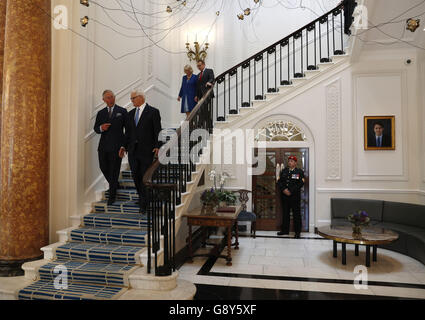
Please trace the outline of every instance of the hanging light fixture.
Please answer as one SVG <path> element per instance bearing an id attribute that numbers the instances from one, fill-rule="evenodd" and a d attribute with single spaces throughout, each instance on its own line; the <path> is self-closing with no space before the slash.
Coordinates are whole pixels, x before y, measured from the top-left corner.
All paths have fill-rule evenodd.
<path id="1" fill-rule="evenodd" d="M 86 26 L 89 22 L 89 18 L 90 17 L 86 16 L 80 19 L 80 21 L 82 26 L 85 27 L 86 27 Z"/>
<path id="2" fill-rule="evenodd" d="M 420 19 L 415 19 L 411 18 L 406 21 L 406 29 L 412 31 L 410 32 L 415 32 L 416 30 L 420 25 Z"/>

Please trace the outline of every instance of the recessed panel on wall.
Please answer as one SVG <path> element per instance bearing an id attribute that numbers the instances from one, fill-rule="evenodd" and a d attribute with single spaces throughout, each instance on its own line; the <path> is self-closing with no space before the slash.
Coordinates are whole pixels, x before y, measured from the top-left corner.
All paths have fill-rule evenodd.
<path id="1" fill-rule="evenodd" d="M 407 148 L 407 137 L 403 136 L 403 123 L 407 118 L 407 106 L 404 100 L 405 94 L 405 76 L 402 72 L 394 73 L 364 74 L 356 75 L 353 82 L 354 88 L 353 92 L 354 96 L 354 103 L 353 118 L 355 131 L 353 136 L 354 142 L 353 158 L 354 162 L 354 169 L 353 180 L 407 180 L 406 158 Z M 372 129 L 365 130 L 365 119 L 379 119 L 386 119 L 390 118 L 394 120 L 391 123 L 394 128 L 387 126 L 387 128 L 377 128 L 381 133 L 386 130 L 392 132 L 387 132 L 396 142 L 395 148 L 370 148 L 365 147 L 364 143 L 372 138 Z M 385 141 L 376 139 L 377 143 L 384 143 Z M 369 137 L 365 137 L 366 132 L 370 132 Z"/>

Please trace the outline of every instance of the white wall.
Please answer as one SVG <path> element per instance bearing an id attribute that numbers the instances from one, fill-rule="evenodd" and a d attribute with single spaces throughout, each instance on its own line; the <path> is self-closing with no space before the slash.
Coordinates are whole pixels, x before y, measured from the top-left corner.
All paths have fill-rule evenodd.
<path id="1" fill-rule="evenodd" d="M 313 158 L 310 169 L 311 178 L 310 183 L 310 221 L 316 226 L 330 222 L 330 198 L 335 197 L 364 198 L 425 204 L 424 181 L 423 174 L 424 170 L 423 157 L 424 153 L 423 106 L 423 85 L 418 80 L 422 66 L 418 62 L 418 54 L 414 49 L 394 50 L 387 50 L 365 52 L 356 65 L 349 65 L 342 71 L 332 74 L 316 85 L 284 103 L 272 103 L 276 106 L 265 112 L 260 116 L 256 115 L 237 124 L 242 128 L 256 128 L 258 123 L 262 123 L 268 119 L 291 119 L 297 122 L 313 139 L 308 138 L 306 143 Z M 396 151 L 365 151 L 363 139 L 363 118 L 367 115 L 396 115 Z M 246 177 L 246 169 L 234 166 L 235 177 L 244 177 L 232 180 L 231 185 L 251 188 L 251 179 Z M 408 56 L 416 62 L 407 67 L 404 62 Z M 282 147 L 290 147 L 292 143 L 285 143 Z M 292 147 L 299 147 L 299 143 L 294 143 Z"/>
<path id="2" fill-rule="evenodd" d="M 418 84 L 420 89 L 418 92 L 418 99 L 420 107 L 420 110 L 418 118 L 418 128 L 420 135 L 419 137 L 420 141 L 419 150 L 421 150 L 421 154 L 419 158 L 421 165 L 421 170 L 422 174 L 421 175 L 422 179 L 420 183 L 420 190 L 425 193 L 425 53 L 421 52 L 418 59 L 419 72 L 418 75 Z"/>

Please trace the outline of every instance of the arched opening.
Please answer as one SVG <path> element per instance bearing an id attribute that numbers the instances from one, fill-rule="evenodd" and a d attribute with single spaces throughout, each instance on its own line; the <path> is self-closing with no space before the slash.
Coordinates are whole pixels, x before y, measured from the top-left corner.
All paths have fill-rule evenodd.
<path id="1" fill-rule="evenodd" d="M 266 150 L 262 150 L 266 156 L 266 169 L 263 175 L 253 176 L 251 180 L 252 192 L 252 206 L 254 211 L 257 215 L 257 230 L 263 230 L 276 231 L 280 229 L 282 222 L 282 202 L 276 183 L 279 178 L 280 171 L 284 169 L 287 164 L 287 160 L 290 155 L 295 155 L 298 159 L 298 167 L 304 171 L 306 176 L 306 181 L 301 194 L 301 210 L 303 225 L 302 232 L 312 232 L 315 226 L 314 219 L 314 192 L 310 192 L 314 189 L 314 139 L 308 127 L 300 120 L 287 115 L 275 115 L 261 120 L 254 127 L 256 141 L 261 141 L 266 143 Z M 291 230 L 292 228 L 292 218 L 291 220 Z"/>

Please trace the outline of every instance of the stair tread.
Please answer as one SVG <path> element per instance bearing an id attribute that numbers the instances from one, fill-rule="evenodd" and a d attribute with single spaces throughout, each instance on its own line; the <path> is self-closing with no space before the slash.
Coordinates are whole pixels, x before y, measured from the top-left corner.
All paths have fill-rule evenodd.
<path id="1" fill-rule="evenodd" d="M 95 212 L 102 213 L 135 213 L 139 213 L 140 208 L 138 204 L 137 205 L 136 200 L 117 200 L 112 204 L 108 204 L 107 201 L 109 200 L 102 200 L 97 202 L 93 203 L 93 207 L 95 211 Z"/>
<path id="2" fill-rule="evenodd" d="M 62 266 L 66 267 L 68 279 L 69 282 L 84 282 L 108 285 L 115 285 L 128 286 L 128 277 L 131 273 L 140 268 L 139 266 L 124 264 L 96 262 L 91 262 L 71 260 L 56 260 L 43 265 L 39 269 L 40 280 L 54 280 L 59 274 L 54 272 L 58 266 Z"/>
<path id="3" fill-rule="evenodd" d="M 92 213 L 83 217 L 83 222 L 85 227 L 123 227 L 121 228 L 129 227 L 133 227 L 142 228 L 147 227 L 147 216 L 139 213 L 103 213 Z"/>
<path id="4" fill-rule="evenodd" d="M 90 243 L 99 243 L 112 244 L 125 245 L 144 246 L 147 241 L 147 232 L 143 230 L 137 229 L 122 228 L 118 228 L 86 227 L 85 226 L 77 229 L 72 230 L 70 235 L 71 241 L 78 241 Z"/>
<path id="5" fill-rule="evenodd" d="M 54 285 L 54 281 L 39 280 L 20 290 L 18 294 L 18 299 L 23 300 L 37 299 L 50 300 L 91 300 L 118 299 L 122 294 L 128 290 L 128 288 L 119 286 L 106 285 L 87 283 L 68 283 L 68 288 L 60 289 L 56 289 Z"/>
<path id="6" fill-rule="evenodd" d="M 104 244 L 77 242 L 69 242 L 58 246 L 55 250 L 55 255 L 57 259 L 65 259 L 85 261 L 102 262 L 126 264 L 141 264 L 140 255 L 142 252 L 146 251 L 146 248 L 142 247 L 126 245 Z"/>

